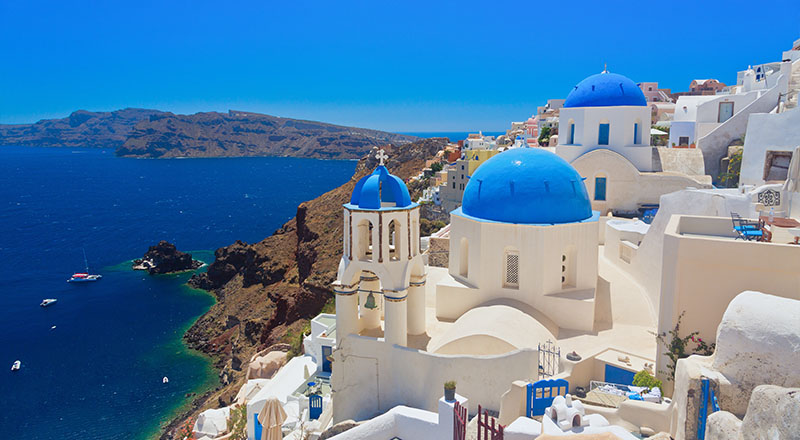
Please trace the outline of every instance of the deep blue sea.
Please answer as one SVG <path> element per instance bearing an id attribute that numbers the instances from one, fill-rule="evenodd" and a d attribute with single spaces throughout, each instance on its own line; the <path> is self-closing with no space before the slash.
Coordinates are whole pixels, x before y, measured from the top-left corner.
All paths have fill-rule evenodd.
<path id="1" fill-rule="evenodd" d="M 182 333 L 215 302 L 210 295 L 184 286 L 190 274 L 157 276 L 131 271 L 129 261 L 142 256 L 148 247 L 164 239 L 210 263 L 213 250 L 239 239 L 252 243 L 267 237 L 295 214 L 297 205 L 347 181 L 353 173 L 356 161 L 325 161 L 291 158 L 258 158 L 146 160 L 116 158 L 111 150 L 0 147 L 0 396 L 0 437 L 11 439 L 133 439 L 150 437 L 186 400 L 185 394 L 216 386 L 218 379 L 207 358 L 186 349 L 181 340 Z M 83 248 L 92 272 L 104 275 L 100 282 L 78 285 L 65 283 L 70 274 L 84 269 Z M 45 298 L 57 298 L 58 303 L 44 309 L 38 305 Z M 23 363 L 20 371 L 10 372 L 11 363 L 18 358 Z"/>
<path id="2" fill-rule="evenodd" d="M 471 132 L 403 132 L 400 134 L 404 134 L 423 138 L 442 137 L 447 137 L 452 143 L 457 143 L 457 141 L 466 139 L 470 133 L 476 133 L 479 131 L 475 131 Z M 497 136 L 505 134 L 505 132 L 494 132 L 484 131 L 483 134 L 487 136 Z"/>

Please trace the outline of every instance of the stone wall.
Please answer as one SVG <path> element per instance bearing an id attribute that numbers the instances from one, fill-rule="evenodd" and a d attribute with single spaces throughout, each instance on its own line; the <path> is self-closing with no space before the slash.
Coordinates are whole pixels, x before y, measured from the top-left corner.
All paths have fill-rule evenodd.
<path id="1" fill-rule="evenodd" d="M 430 237 L 429 247 L 427 252 L 428 256 L 428 266 L 449 268 L 449 238 L 442 238 Z"/>

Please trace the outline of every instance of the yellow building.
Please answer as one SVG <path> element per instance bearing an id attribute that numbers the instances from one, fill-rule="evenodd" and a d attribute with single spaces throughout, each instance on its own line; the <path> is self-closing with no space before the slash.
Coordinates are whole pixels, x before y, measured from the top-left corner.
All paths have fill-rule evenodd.
<path id="1" fill-rule="evenodd" d="M 465 150 L 465 158 L 468 162 L 468 175 L 472 175 L 479 166 L 484 162 L 500 152 L 497 150 Z"/>

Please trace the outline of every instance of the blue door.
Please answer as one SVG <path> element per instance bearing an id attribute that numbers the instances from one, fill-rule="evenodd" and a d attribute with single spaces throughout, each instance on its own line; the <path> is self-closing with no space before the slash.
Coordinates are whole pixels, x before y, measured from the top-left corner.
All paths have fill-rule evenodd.
<path id="1" fill-rule="evenodd" d="M 254 433 L 255 439 L 260 440 L 262 435 L 262 426 L 259 422 L 258 419 L 258 413 L 254 414 Z"/>
<path id="2" fill-rule="evenodd" d="M 531 418 L 535 416 L 543 415 L 546 408 L 550 406 L 556 396 L 560 395 L 565 396 L 569 391 L 569 383 L 564 379 L 547 379 L 527 384 L 526 413 L 527 417 Z"/>
<path id="3" fill-rule="evenodd" d="M 606 183 L 607 177 L 596 177 L 595 181 L 594 200 L 601 201 L 606 201 Z"/>
<path id="4" fill-rule="evenodd" d="M 609 123 L 599 124 L 598 145 L 609 145 L 609 138 L 610 124 Z"/>
<path id="5" fill-rule="evenodd" d="M 322 371 L 330 373 L 331 371 L 331 362 L 329 358 L 332 352 L 331 346 L 322 346 Z"/>
<path id="6" fill-rule="evenodd" d="M 323 401 L 322 396 L 318 395 L 310 395 L 309 398 L 309 420 L 318 420 L 322 412 Z"/>

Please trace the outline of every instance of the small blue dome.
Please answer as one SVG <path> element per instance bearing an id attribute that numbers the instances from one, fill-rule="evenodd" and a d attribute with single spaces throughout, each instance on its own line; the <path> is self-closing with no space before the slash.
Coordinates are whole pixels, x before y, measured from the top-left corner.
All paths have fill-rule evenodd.
<path id="1" fill-rule="evenodd" d="M 364 177 L 357 182 L 351 196 L 350 206 L 365 209 L 381 209 L 382 203 L 395 203 L 391 208 L 404 208 L 412 206 L 412 204 L 408 190 L 404 182 L 400 178 L 389 173 L 385 166 L 381 165 L 375 169 L 373 173 Z"/>
<path id="2" fill-rule="evenodd" d="M 603 73 L 590 76 L 574 87 L 565 100 L 564 107 L 592 107 L 615 106 L 647 106 L 647 100 L 638 85 L 628 78 L 622 75 L 611 73 Z"/>
<path id="3" fill-rule="evenodd" d="M 552 224 L 578 222 L 591 218 L 593 214 L 583 179 L 571 165 L 555 154 L 538 148 L 516 148 L 496 155 L 481 165 L 470 178 L 463 195 L 463 202 L 461 210 L 465 215 L 479 219 L 508 223 L 535 224 Z"/>

